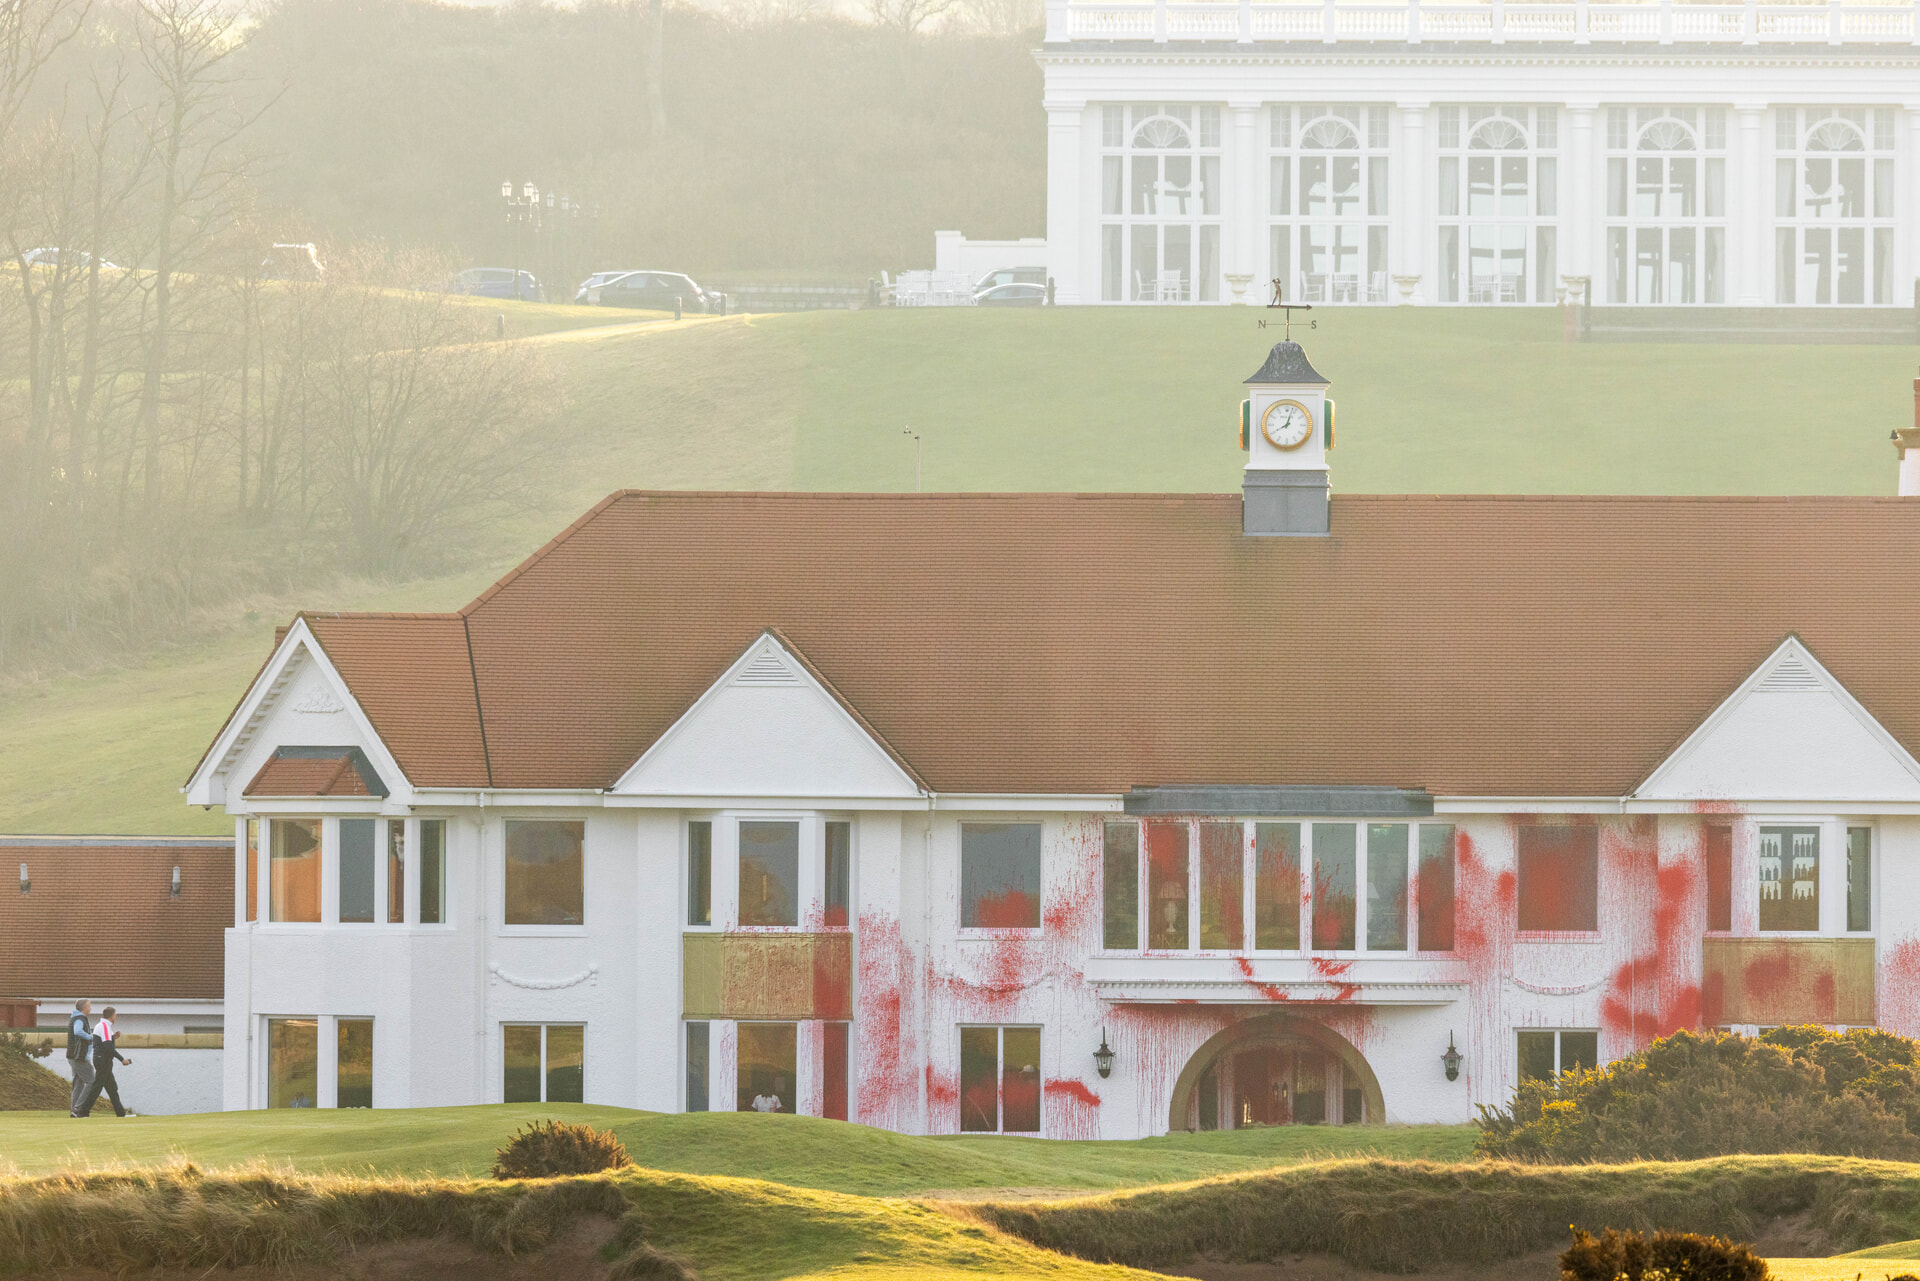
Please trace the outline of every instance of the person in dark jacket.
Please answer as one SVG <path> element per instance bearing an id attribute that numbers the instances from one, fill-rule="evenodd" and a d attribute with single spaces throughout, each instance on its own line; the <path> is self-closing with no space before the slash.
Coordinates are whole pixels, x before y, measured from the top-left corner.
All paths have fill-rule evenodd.
<path id="1" fill-rule="evenodd" d="M 100 1094 L 104 1091 L 113 1105 L 116 1117 L 124 1117 L 129 1114 L 119 1097 L 114 1072 L 115 1061 L 130 1066 L 130 1061 L 119 1054 L 116 1046 L 117 1032 L 113 1024 L 115 1009 L 109 1006 L 103 1009 L 102 1016 L 95 1034 L 93 1060 L 94 1078 L 78 1110 L 78 1116 L 89 1116 Z"/>
<path id="2" fill-rule="evenodd" d="M 81 1117 L 81 1104 L 94 1082 L 94 1070 L 91 1064 L 92 1048 L 95 1041 L 91 1020 L 91 1005 L 88 999 L 80 999 L 70 1013 L 66 1052 L 73 1078 L 73 1083 L 70 1100 L 70 1116 Z"/>

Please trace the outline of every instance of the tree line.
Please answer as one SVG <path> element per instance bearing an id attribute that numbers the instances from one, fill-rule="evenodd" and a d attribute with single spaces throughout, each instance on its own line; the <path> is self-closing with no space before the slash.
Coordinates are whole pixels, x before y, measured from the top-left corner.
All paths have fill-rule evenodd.
<path id="1" fill-rule="evenodd" d="M 233 12 L 209 0 L 148 0 L 120 6 L 77 0 L 0 0 L 0 527 L 0 674 L 137 648 L 193 630 L 202 612 L 245 591 L 290 589 L 322 573 L 404 574 L 433 563 L 453 529 L 513 500 L 554 402 L 536 354 L 523 343 L 493 341 L 480 312 L 435 287 L 449 271 L 443 256 L 362 245 L 339 252 L 319 279 L 278 279 L 290 257 L 273 249 L 274 216 L 258 185 L 260 121 L 274 102 L 241 64 L 248 35 Z"/>

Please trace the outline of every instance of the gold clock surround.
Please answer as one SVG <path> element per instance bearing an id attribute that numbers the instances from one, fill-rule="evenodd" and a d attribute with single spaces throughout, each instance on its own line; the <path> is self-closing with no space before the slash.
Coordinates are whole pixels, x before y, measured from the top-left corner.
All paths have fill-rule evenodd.
<path id="1" fill-rule="evenodd" d="M 1316 426 L 1313 413 L 1307 406 L 1296 400 L 1280 399 L 1268 405 L 1261 415 L 1261 433 L 1271 446 L 1279 450 L 1288 451 L 1300 448 L 1312 439 Z M 1306 420 L 1308 430 L 1300 439 L 1290 444 L 1284 444 L 1275 439 L 1272 429 L 1274 413 L 1284 406 L 1291 406 L 1299 410 Z"/>

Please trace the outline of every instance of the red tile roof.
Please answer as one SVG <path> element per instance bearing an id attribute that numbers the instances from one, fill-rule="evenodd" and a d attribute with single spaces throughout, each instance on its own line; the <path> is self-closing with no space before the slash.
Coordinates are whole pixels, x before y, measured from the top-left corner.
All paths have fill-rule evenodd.
<path id="1" fill-rule="evenodd" d="M 0 880 L 0 997 L 87 998 L 102 999 L 219 999 L 223 997 L 223 930 L 234 922 L 234 847 L 232 839 L 195 841 L 161 838 L 45 838 L 0 839 L 0 865 L 8 874 Z M 32 892 L 19 894 L 14 874 L 22 862 L 28 867 Z M 181 868 L 181 896 L 170 895 L 172 868 Z"/>
<path id="2" fill-rule="evenodd" d="M 1620 795 L 1632 789 L 1791 632 L 1799 636 L 1910 751 L 1920 747 L 1920 692 L 1904 642 L 1920 629 L 1920 501 L 1850 498 L 1334 497 L 1331 538 L 1244 538 L 1238 495 L 845 495 L 616 493 L 457 616 L 309 615 L 307 621 L 416 785 L 608 787 L 765 628 L 776 628 L 935 790 L 950 792 L 1118 792 L 1134 784 L 1379 784 L 1457 795 Z"/>
<path id="3" fill-rule="evenodd" d="M 388 792 L 359 748 L 307 749 L 280 747 L 262 766 L 243 791 L 248 797 L 358 797 L 385 796 Z"/>

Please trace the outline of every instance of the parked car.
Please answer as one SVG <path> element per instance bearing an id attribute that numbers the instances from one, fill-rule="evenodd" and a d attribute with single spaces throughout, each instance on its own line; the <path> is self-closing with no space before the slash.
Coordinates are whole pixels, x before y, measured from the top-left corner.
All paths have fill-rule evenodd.
<path id="1" fill-rule="evenodd" d="M 540 301 L 542 296 L 538 282 L 530 272 L 501 268 L 473 268 L 461 272 L 446 287 L 448 292 L 493 298 Z"/>
<path id="2" fill-rule="evenodd" d="M 720 296 L 708 294 L 684 274 L 650 271 L 633 271 L 605 282 L 589 292 L 589 300 L 596 305 L 671 311 L 678 297 L 684 311 L 696 313 L 720 312 L 722 304 Z"/>
<path id="3" fill-rule="evenodd" d="M 976 296 L 992 288 L 1013 283 L 1045 285 L 1046 269 L 1039 267 L 1004 267 L 988 273 L 975 283 L 973 290 Z"/>
<path id="4" fill-rule="evenodd" d="M 593 301 L 591 293 L 609 281 L 633 273 L 634 269 L 620 269 L 597 271 L 581 282 L 573 299 L 574 304 L 590 305 Z"/>
<path id="5" fill-rule="evenodd" d="M 988 288 L 975 296 L 975 305 L 993 307 L 1039 307 L 1045 305 L 1046 288 L 1044 284 L 1026 283 L 1007 283 Z"/>
<path id="6" fill-rule="evenodd" d="M 63 250 L 56 246 L 46 246 L 28 250 L 22 257 L 28 265 L 39 266 L 56 266 L 61 262 Z M 83 270 L 91 264 L 92 255 L 85 251 L 76 250 L 68 252 L 73 266 Z M 119 270 L 117 265 L 103 259 L 99 264 L 102 270 Z"/>
<path id="7" fill-rule="evenodd" d="M 317 257 L 316 246 L 311 243 L 274 243 L 261 265 L 261 278 L 269 280 L 319 280 L 324 274 L 324 268 Z"/>

